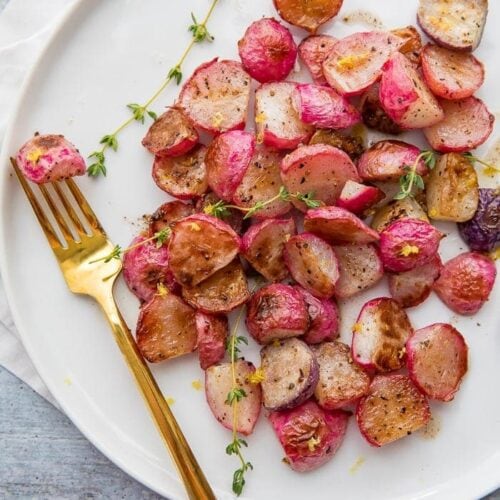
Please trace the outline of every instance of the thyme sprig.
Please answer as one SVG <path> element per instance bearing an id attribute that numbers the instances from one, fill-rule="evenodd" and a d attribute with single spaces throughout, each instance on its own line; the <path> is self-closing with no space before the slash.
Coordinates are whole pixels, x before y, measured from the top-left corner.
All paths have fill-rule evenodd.
<path id="1" fill-rule="evenodd" d="M 119 146 L 118 135 L 127 127 L 135 121 L 143 124 L 147 115 L 153 120 L 157 119 L 156 113 L 150 109 L 151 104 L 155 101 L 173 80 L 178 86 L 182 80 L 182 67 L 187 57 L 194 46 L 206 40 L 210 42 L 214 39 L 207 29 L 207 24 L 219 0 L 213 0 L 210 7 L 202 22 L 198 23 L 193 13 L 191 15 L 193 22 L 187 29 L 192 35 L 189 43 L 177 63 L 171 68 L 162 84 L 144 104 L 130 103 L 125 106 L 131 111 L 131 116 L 120 125 L 112 132 L 103 136 L 99 142 L 101 147 L 89 154 L 88 158 L 92 160 L 91 164 L 87 169 L 87 174 L 93 177 L 97 177 L 101 175 L 106 176 L 107 172 L 106 161 L 106 152 L 110 149 L 116 152 Z"/>
<path id="2" fill-rule="evenodd" d="M 470 152 L 468 152 L 463 154 L 463 157 L 473 164 L 477 162 L 478 163 L 482 165 L 482 166 L 486 168 L 484 169 L 487 174 L 492 173 L 500 173 L 500 168 L 481 159 L 477 157 Z"/>
<path id="3" fill-rule="evenodd" d="M 402 200 L 408 197 L 414 197 L 414 189 L 424 190 L 425 186 L 424 181 L 421 175 L 417 173 L 418 166 L 421 160 L 423 160 L 426 166 L 431 170 L 435 167 L 437 160 L 437 154 L 431 150 L 423 150 L 417 157 L 414 163 L 410 166 L 404 166 L 405 174 L 399 180 L 400 186 L 400 190 L 394 197 L 395 200 Z"/>

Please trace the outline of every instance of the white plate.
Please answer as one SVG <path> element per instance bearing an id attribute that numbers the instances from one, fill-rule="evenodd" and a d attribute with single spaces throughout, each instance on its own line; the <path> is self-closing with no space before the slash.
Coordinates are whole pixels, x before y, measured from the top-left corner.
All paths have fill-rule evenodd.
<path id="1" fill-rule="evenodd" d="M 201 19 L 209 0 L 109 0 L 80 2 L 64 22 L 28 80 L 5 141 L 1 165 L 1 264 L 9 300 L 22 340 L 46 384 L 70 418 L 97 447 L 124 470 L 159 493 L 175 499 L 184 497 L 183 490 L 97 306 L 90 300 L 70 294 L 24 196 L 8 166 L 8 158 L 34 131 L 63 133 L 87 153 L 95 149 L 99 138 L 128 116 L 125 103 L 144 101 L 162 80 L 189 40 L 187 29 L 191 10 Z M 382 449 L 370 448 L 359 435 L 353 419 L 344 444 L 332 462 L 311 474 L 292 473 L 281 461 L 282 451 L 264 417 L 249 440 L 247 455 L 256 468 L 249 476 L 245 496 L 252 499 L 349 498 L 393 499 L 438 498 L 470 498 L 482 495 L 500 485 L 500 400 L 497 387 L 500 346 L 498 303 L 499 285 L 489 303 L 473 318 L 458 318 L 433 297 L 409 315 L 417 328 L 436 321 L 453 322 L 465 335 L 470 346 L 471 369 L 453 403 L 431 405 L 440 430 L 432 440 L 418 434 Z M 78 181 L 114 242 L 126 244 L 136 232 L 140 215 L 152 212 L 167 197 L 153 185 L 150 175 L 151 158 L 138 143 L 147 128 L 136 123 L 120 135 L 120 152 L 108 155 L 109 177 L 97 180 L 83 178 Z M 204 378 L 194 355 L 152 367 L 166 396 L 175 398 L 173 409 L 219 498 L 230 498 L 231 475 L 237 463 L 223 451 L 231 436 L 211 416 L 202 391 L 193 390 L 191 381 Z M 274 14 L 271 0 L 221 0 L 209 28 L 217 41 L 195 47 L 183 71 L 187 75 L 201 62 L 217 55 L 236 58 L 236 41 L 253 18 Z M 493 2 L 483 41 L 477 55 L 489 63 L 487 81 L 480 93 L 494 112 L 500 110 L 500 65 L 496 64 L 500 47 L 500 4 Z M 417 1 L 383 0 L 372 3 L 388 28 L 414 23 Z M 342 308 L 343 318 L 342 338 L 349 341 L 349 329 L 362 303 L 370 297 L 388 294 L 385 283 Z M 121 282 L 117 295 L 130 325 L 134 326 L 138 304 Z M 441 245 L 444 259 L 461 252 L 465 247 L 454 232 Z M 343 23 L 341 15 L 325 29 L 340 36 L 367 27 Z M 177 90 L 174 86 L 164 93 L 155 110 L 172 102 Z M 346 0 L 342 15 L 366 5 L 364 0 Z M 257 361 L 257 349 L 252 348 L 247 356 Z"/>

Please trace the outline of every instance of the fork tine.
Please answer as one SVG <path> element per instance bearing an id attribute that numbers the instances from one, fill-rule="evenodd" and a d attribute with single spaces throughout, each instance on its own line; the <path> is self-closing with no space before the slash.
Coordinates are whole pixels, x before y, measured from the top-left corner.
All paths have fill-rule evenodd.
<path id="1" fill-rule="evenodd" d="M 50 223 L 28 184 L 24 176 L 20 171 L 14 158 L 11 158 L 11 162 L 17 177 L 21 185 L 44 232 L 52 248 L 60 248 L 61 246 L 59 239 L 54 232 Z"/>
<path id="2" fill-rule="evenodd" d="M 71 192 L 78 204 L 83 213 L 87 218 L 91 226 L 105 235 L 105 232 L 95 214 L 88 203 L 84 196 L 79 189 L 73 179 L 67 179 L 66 183 Z"/>
<path id="3" fill-rule="evenodd" d="M 81 222 L 79 217 L 69 202 L 66 196 L 62 190 L 58 182 L 53 182 L 52 184 L 64 207 L 69 217 L 80 235 L 85 235 L 86 231 Z"/>
<path id="4" fill-rule="evenodd" d="M 47 203 L 58 224 L 61 231 L 67 243 L 75 240 L 75 239 L 70 230 L 60 211 L 55 204 L 47 189 L 44 185 L 39 185 L 39 188 Z"/>

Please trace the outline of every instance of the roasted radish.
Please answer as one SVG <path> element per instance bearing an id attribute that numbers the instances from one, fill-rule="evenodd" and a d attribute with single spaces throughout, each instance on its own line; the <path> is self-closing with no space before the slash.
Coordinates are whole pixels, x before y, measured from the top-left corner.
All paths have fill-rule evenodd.
<path id="1" fill-rule="evenodd" d="M 219 217 L 237 233 L 240 234 L 245 226 L 244 214 L 238 209 L 227 207 Z M 196 201 L 195 208 L 197 213 L 210 214 L 214 208 L 221 200 L 215 193 L 209 192 L 201 198 Z"/>
<path id="2" fill-rule="evenodd" d="M 414 198 L 408 197 L 401 200 L 392 200 L 386 205 L 377 210 L 374 215 L 370 226 L 375 230 L 380 233 L 395 221 L 404 218 L 418 219 L 429 223 L 429 219 L 426 213 L 420 204 Z"/>
<path id="3" fill-rule="evenodd" d="M 358 215 L 385 198 L 385 194 L 377 187 L 365 185 L 349 180 L 344 186 L 336 205 Z"/>
<path id="4" fill-rule="evenodd" d="M 343 151 L 348 154 L 352 161 L 356 161 L 363 153 L 365 149 L 363 144 L 363 140 L 358 136 L 345 134 L 336 130 L 330 129 L 319 129 L 314 133 L 309 142 L 310 145 L 319 144 L 323 144 L 335 147 Z"/>
<path id="5" fill-rule="evenodd" d="M 403 129 L 391 119 L 382 106 L 379 95 L 380 84 L 376 83 L 369 88 L 363 95 L 360 103 L 363 122 L 366 126 L 372 129 L 377 130 L 385 134 L 397 135 L 402 133 Z"/>
<path id="6" fill-rule="evenodd" d="M 326 85 L 327 83 L 323 73 L 323 63 L 338 40 L 330 35 L 311 35 L 303 40 L 298 47 L 298 52 L 300 57 L 311 74 L 314 82 L 319 85 Z"/>
<path id="7" fill-rule="evenodd" d="M 224 357 L 226 349 L 226 342 L 228 335 L 228 321 L 226 316 L 222 315 L 218 315 L 206 314 L 198 310 L 195 317 L 196 321 L 198 352 L 201 369 L 205 370 L 209 367 L 221 361 Z"/>
<path id="8" fill-rule="evenodd" d="M 152 214 L 149 220 L 150 233 L 154 234 L 168 227 L 170 227 L 178 221 L 188 216 L 193 214 L 195 210 L 192 204 L 176 200 L 164 203 Z"/>
<path id="9" fill-rule="evenodd" d="M 415 27 L 410 25 L 404 28 L 391 30 L 391 33 L 404 40 L 403 44 L 398 51 L 403 54 L 411 62 L 415 65 L 419 65 L 421 56 L 422 44 L 421 36 Z"/>

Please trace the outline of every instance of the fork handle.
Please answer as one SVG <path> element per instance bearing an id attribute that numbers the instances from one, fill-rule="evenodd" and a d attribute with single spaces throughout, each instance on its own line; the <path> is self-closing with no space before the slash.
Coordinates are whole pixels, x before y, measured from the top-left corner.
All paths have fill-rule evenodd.
<path id="1" fill-rule="evenodd" d="M 216 500 L 215 496 L 179 426 L 152 374 L 138 349 L 137 345 L 118 308 L 111 292 L 95 298 L 102 308 L 113 331 L 115 339 L 133 375 L 141 393 L 150 411 L 154 421 L 167 447 L 187 490 L 188 497 L 193 500 Z"/>

